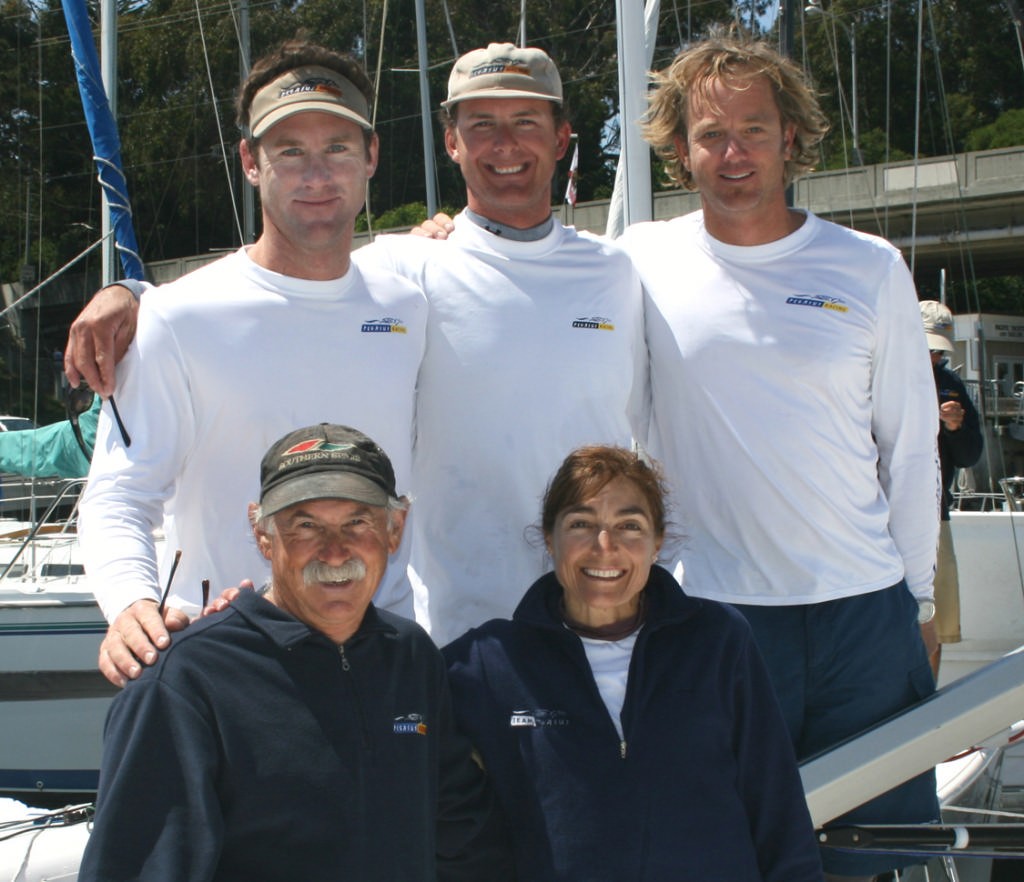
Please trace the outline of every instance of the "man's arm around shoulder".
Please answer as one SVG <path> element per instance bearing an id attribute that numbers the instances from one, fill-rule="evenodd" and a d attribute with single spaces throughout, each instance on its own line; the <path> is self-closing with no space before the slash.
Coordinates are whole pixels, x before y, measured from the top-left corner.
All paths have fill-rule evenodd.
<path id="1" fill-rule="evenodd" d="M 65 349 L 64 366 L 69 381 L 74 388 L 84 382 L 105 399 L 113 394 L 115 385 L 115 369 L 135 335 L 139 302 L 132 290 L 120 283 L 101 288 L 93 297 L 72 324 Z"/>

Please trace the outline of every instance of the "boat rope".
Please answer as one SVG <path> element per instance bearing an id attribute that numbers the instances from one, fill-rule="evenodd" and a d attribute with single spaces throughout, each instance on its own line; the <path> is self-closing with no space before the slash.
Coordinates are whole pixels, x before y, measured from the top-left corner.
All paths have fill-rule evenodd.
<path id="1" fill-rule="evenodd" d="M 388 0 L 384 0 L 382 5 L 380 29 L 378 45 L 377 62 L 373 79 L 373 94 L 371 126 L 375 132 L 378 113 L 378 103 L 383 63 L 384 43 L 384 38 L 389 6 Z M 368 178 L 365 188 L 365 212 L 369 237 L 372 243 L 374 236 L 372 221 L 370 182 Z"/>
<path id="2" fill-rule="evenodd" d="M 912 275 L 915 269 L 918 199 L 919 195 L 920 139 L 922 103 L 923 29 L 923 14 L 924 0 L 918 0 L 918 9 L 916 51 L 915 98 L 914 152 L 914 168 L 911 204 L 911 220 L 910 251 L 909 267 Z"/>
<path id="3" fill-rule="evenodd" d="M 1022 69 L 1024 69 L 1024 31 L 1024 21 L 1022 21 L 1022 15 L 1020 6 L 1017 0 L 1004 0 L 1004 4 L 1007 8 L 1014 26 L 1022 65 Z"/>
<path id="4" fill-rule="evenodd" d="M 223 134 L 222 124 L 209 57 L 199 0 L 195 0 L 195 10 L 210 94 L 211 102 L 215 118 L 220 148 L 229 192 L 233 215 L 240 243 L 245 241 L 231 174 L 232 164 L 229 160 Z"/>
<path id="5" fill-rule="evenodd" d="M 33 296 L 48 284 L 61 275 L 101 245 L 106 237 L 102 237 L 86 248 L 76 256 L 34 287 L 0 311 L 0 318 Z M 107 236 L 114 235 L 112 230 Z"/>
<path id="6" fill-rule="evenodd" d="M 453 59 L 458 58 L 461 54 L 458 49 L 458 47 L 452 20 L 447 0 L 442 0 L 444 15 L 452 47 Z"/>
<path id="7" fill-rule="evenodd" d="M 5 841 L 26 833 L 40 833 L 49 828 L 61 826 L 67 826 L 92 820 L 95 810 L 93 803 L 82 803 L 84 804 L 70 805 L 47 813 L 35 814 L 29 817 L 8 821 L 0 821 L 0 841 Z"/>
<path id="8" fill-rule="evenodd" d="M 969 807 L 953 805 L 943 805 L 943 811 L 953 811 L 965 814 L 1019 820 L 1024 820 L 1024 813 L 1003 810 L 987 809 L 976 807 Z"/>
<path id="9" fill-rule="evenodd" d="M 92 158 L 98 169 L 96 178 L 107 199 L 109 209 L 124 211 L 131 223 L 133 215 L 130 203 L 127 197 L 127 179 L 119 163 L 113 162 L 102 156 L 94 154 Z M 121 260 L 124 267 L 124 255 L 127 255 L 141 266 L 142 262 L 140 254 L 128 245 L 119 242 L 115 236 L 114 241 L 115 251 L 122 255 Z M 105 176 L 104 172 L 120 181 L 120 187 Z"/>

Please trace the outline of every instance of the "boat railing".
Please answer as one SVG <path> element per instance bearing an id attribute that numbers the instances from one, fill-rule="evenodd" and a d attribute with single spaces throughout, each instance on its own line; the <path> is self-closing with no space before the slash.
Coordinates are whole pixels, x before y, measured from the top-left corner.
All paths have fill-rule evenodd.
<path id="1" fill-rule="evenodd" d="M 1013 512 L 1020 512 L 1024 511 L 1024 477 L 1018 476 L 1010 476 L 999 479 L 998 483 L 1001 489 L 1006 502 L 1006 510 Z"/>
<path id="2" fill-rule="evenodd" d="M 0 571 L 0 582 L 13 574 L 22 574 L 16 568 L 29 549 L 34 548 L 42 536 L 49 540 L 65 537 L 73 538 L 76 533 L 77 513 L 80 496 L 86 482 L 85 478 L 65 481 L 59 488 L 45 510 L 44 514 L 26 527 L 23 536 L 20 530 L 6 535 L 8 539 L 21 540 L 16 550 Z M 78 574 L 72 571 L 70 563 L 65 565 L 51 562 L 43 566 L 49 568 L 44 574 L 48 576 L 64 576 Z"/>
<path id="3" fill-rule="evenodd" d="M 812 821 L 819 827 L 899 784 L 934 767 L 964 749 L 1013 730 L 1020 720 L 1024 699 L 1024 646 L 1016 651 L 940 689 L 922 702 L 863 733 L 823 753 L 802 761 L 800 769 Z"/>

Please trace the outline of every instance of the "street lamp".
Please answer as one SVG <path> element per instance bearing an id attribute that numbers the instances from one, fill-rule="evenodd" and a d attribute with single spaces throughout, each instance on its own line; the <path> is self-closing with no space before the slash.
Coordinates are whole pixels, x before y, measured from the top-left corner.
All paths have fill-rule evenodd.
<path id="1" fill-rule="evenodd" d="M 821 4 L 821 0 L 809 0 L 804 11 L 810 15 L 819 15 L 826 16 L 845 31 L 849 40 L 851 60 L 851 103 L 852 151 L 855 166 L 862 166 L 863 162 L 859 146 L 859 139 L 857 89 L 857 64 L 856 33 L 854 24 L 848 25 L 832 13 L 824 10 Z"/>

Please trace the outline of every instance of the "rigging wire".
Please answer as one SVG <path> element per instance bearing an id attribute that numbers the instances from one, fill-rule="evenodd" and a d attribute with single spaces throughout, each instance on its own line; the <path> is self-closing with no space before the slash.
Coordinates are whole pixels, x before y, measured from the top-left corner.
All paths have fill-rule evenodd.
<path id="1" fill-rule="evenodd" d="M 240 217 L 237 208 L 237 202 L 231 174 L 231 164 L 229 160 L 223 135 L 222 125 L 211 68 L 199 0 L 195 0 L 195 9 L 210 94 L 211 103 L 215 118 L 219 142 L 227 183 L 233 215 L 240 243 L 245 240 Z"/>
<path id="2" fill-rule="evenodd" d="M 447 0 L 442 0 L 444 15 L 448 31 L 453 53 L 453 59 L 458 58 L 461 54 L 458 49 L 454 28 Z"/>
<path id="3" fill-rule="evenodd" d="M 1022 67 L 1024 70 L 1024 33 L 1021 32 L 1024 27 L 1021 9 L 1017 0 L 1004 0 L 1004 4 L 1007 8 L 1014 26 Z"/>
<path id="4" fill-rule="evenodd" d="M 373 107 L 371 121 L 372 130 L 376 131 L 380 85 L 382 73 L 384 46 L 384 37 L 389 5 L 388 0 L 384 0 L 382 7 L 379 42 L 377 60 L 373 82 Z M 374 236 L 371 207 L 370 179 L 368 179 L 365 188 L 365 212 L 367 223 L 367 230 L 371 243 Z"/>
<path id="5" fill-rule="evenodd" d="M 94 242 L 69 261 L 10 304 L 0 310 L 0 318 L 4 317 L 7 313 L 19 306 L 69 269 L 97 248 L 101 246 L 105 238 L 111 236 L 112 232 Z"/>
<path id="6" fill-rule="evenodd" d="M 970 228 L 967 222 L 964 198 L 963 184 L 961 179 L 959 162 L 954 161 L 957 188 L 956 213 L 962 235 L 957 240 L 957 253 L 960 260 L 960 267 L 964 277 L 965 293 L 967 300 L 968 312 L 980 312 L 980 301 L 978 297 L 973 252 L 970 246 Z M 946 154 L 955 155 L 955 146 L 949 109 L 948 96 L 945 86 L 941 63 L 941 51 L 935 25 L 931 4 L 928 5 L 928 17 L 930 36 L 933 48 L 933 58 L 939 103 L 942 110 L 941 119 L 946 143 L 944 147 Z M 974 303 L 970 303 L 972 291 Z"/>
<path id="7" fill-rule="evenodd" d="M 43 113 L 43 90 L 39 89 L 37 93 L 38 97 L 38 117 L 40 127 L 38 133 L 39 174 L 38 187 L 39 196 L 38 200 L 37 261 L 35 277 L 39 278 L 42 272 L 43 234 L 44 230 L 43 221 L 43 193 L 44 173 L 43 166 L 44 146 L 42 129 Z M 39 425 L 38 415 L 39 398 L 38 391 L 38 370 L 33 370 L 34 378 L 34 383 L 32 417 L 34 424 Z M 43 83 L 43 58 L 41 45 L 37 50 L 37 60 L 38 82 Z M 38 343 L 39 328 L 41 323 L 41 310 L 37 310 L 37 336 L 36 347 L 37 361 L 39 352 Z M 41 37 L 43 24 L 42 15 L 39 15 L 37 21 L 38 29 Z"/>
<path id="8" fill-rule="evenodd" d="M 917 211 L 918 207 L 919 187 L 920 132 L 921 126 L 921 97 L 922 85 L 924 0 L 918 0 L 917 34 L 916 45 L 914 148 L 913 181 L 911 203 L 911 220 L 910 253 L 909 266 L 912 276 L 915 270 L 916 254 Z"/>

